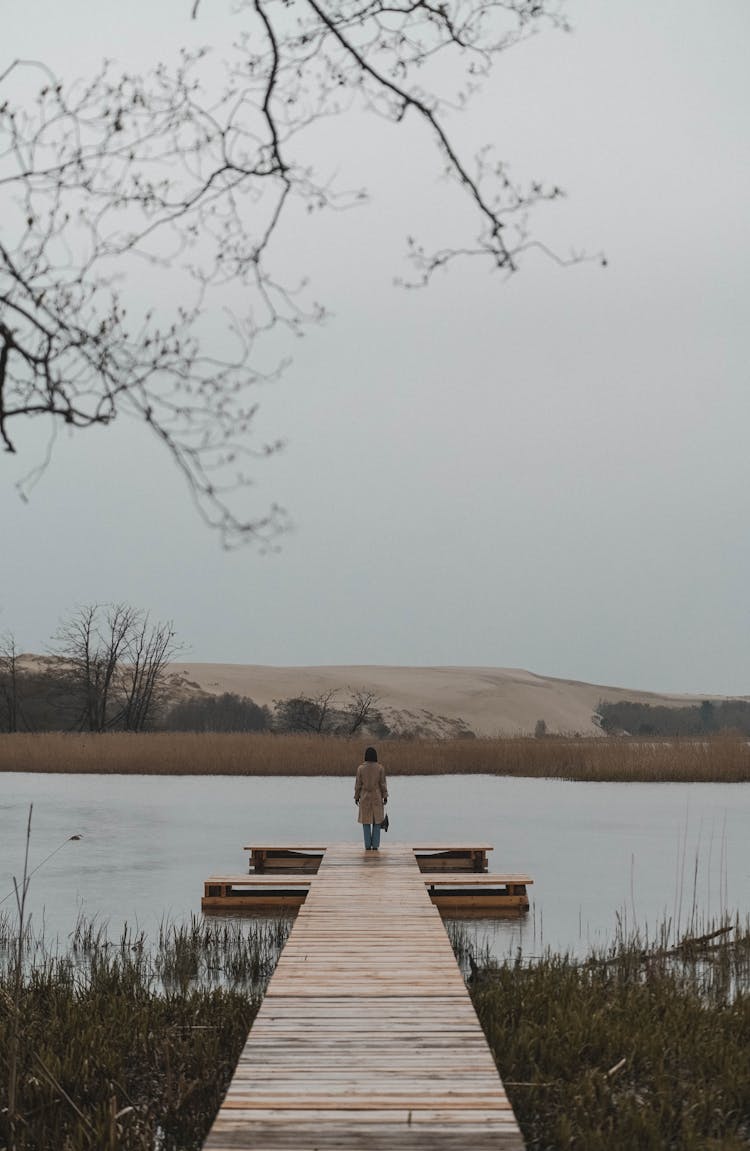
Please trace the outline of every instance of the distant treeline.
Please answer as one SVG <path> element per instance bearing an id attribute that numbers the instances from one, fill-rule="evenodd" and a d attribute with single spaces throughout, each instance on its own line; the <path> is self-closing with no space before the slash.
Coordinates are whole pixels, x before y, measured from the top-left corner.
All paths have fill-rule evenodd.
<path id="1" fill-rule="evenodd" d="M 213 696 L 169 674 L 169 665 L 180 648 L 171 623 L 152 622 L 147 612 L 124 603 L 86 605 L 73 610 L 56 631 L 48 657 L 31 660 L 21 654 L 12 632 L 0 635 L 0 732 L 159 732 L 231 733 L 272 731 L 281 733 L 351 736 L 361 732 L 382 740 L 392 734 L 378 706 L 378 697 L 368 687 L 329 689 L 314 695 L 302 694 L 274 702 L 272 708 L 231 692 Z M 457 723 L 460 734 L 466 734 L 463 723 Z"/>
<path id="2" fill-rule="evenodd" d="M 70 665 L 50 660 L 33 671 L 16 664 L 11 677 L 0 664 L 0 732 L 107 732 L 130 731 L 216 733 L 276 732 L 283 734 L 312 734 L 347 737 L 366 732 L 372 738 L 384 739 L 393 734 L 377 706 L 375 694 L 366 690 L 329 691 L 317 697 L 301 695 L 275 702 L 271 708 L 232 692 L 217 695 L 197 694 L 174 701 L 169 683 L 157 676 L 147 706 L 140 709 L 137 725 L 133 720 L 134 710 L 119 679 L 110 687 L 106 701 L 94 711 L 91 706 L 91 688 Z"/>
<path id="3" fill-rule="evenodd" d="M 85 691 L 65 667 L 47 667 L 42 671 L 17 670 L 11 699 L 0 670 L 0 732 L 30 732 L 123 731 L 127 730 L 210 733 L 275 732 L 286 734 L 353 735 L 362 730 L 376 738 L 387 738 L 391 732 L 370 694 L 359 692 L 326 693 L 327 698 L 299 696 L 274 702 L 273 707 L 258 704 L 249 698 L 232 693 L 213 695 L 200 694 L 173 702 L 163 687 L 137 728 L 128 726 L 126 710 L 119 692 L 113 692 L 102 726 L 93 727 L 88 720 Z"/>
<path id="4" fill-rule="evenodd" d="M 750 735 L 750 701 L 738 699 L 721 701 L 705 701 L 698 705 L 676 707 L 624 701 L 620 702 L 600 701 L 597 709 L 602 729 L 610 734 L 624 733 L 634 735 L 677 736 L 698 736 L 715 734 L 719 732 L 733 732 Z"/>
<path id="5" fill-rule="evenodd" d="M 275 702 L 272 707 L 258 705 L 250 698 L 231 693 L 212 696 L 198 696 L 175 703 L 166 710 L 155 730 L 179 732 L 219 733 L 224 732 L 276 732 L 284 734 L 310 734 L 351 736 L 364 729 L 375 738 L 388 738 L 390 730 L 377 706 L 377 700 L 373 693 L 366 690 L 344 692 L 331 690 L 317 696 L 300 695 Z"/>
<path id="6" fill-rule="evenodd" d="M 29 661 L 20 653 L 13 633 L 0 635 L 0 729 L 9 733 L 54 730 L 104 732 L 114 730 L 142 732 L 150 729 L 163 697 L 165 670 L 179 648 L 171 622 L 153 622 L 147 612 L 124 603 L 104 605 L 95 604 L 79 607 L 62 622 L 53 639 L 51 654 L 43 659 Z"/>

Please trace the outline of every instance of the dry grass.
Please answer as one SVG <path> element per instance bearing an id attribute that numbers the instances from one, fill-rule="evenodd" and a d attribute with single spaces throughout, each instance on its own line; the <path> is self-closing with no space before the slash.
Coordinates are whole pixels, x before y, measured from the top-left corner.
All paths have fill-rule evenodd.
<path id="1" fill-rule="evenodd" d="M 470 984 L 471 996 L 530 1151 L 547 1151 L 551 1148 L 584 1148 L 588 1151 L 720 1151 L 738 1151 L 750 1144 L 750 924 L 737 922 L 666 948 L 658 940 L 670 935 L 670 925 L 663 925 L 650 945 L 638 935 L 621 939 L 606 953 L 592 951 L 582 962 L 569 955 L 548 954 L 526 965 L 519 959 L 479 967 Z"/>
<path id="2" fill-rule="evenodd" d="M 150 943 L 142 934 L 124 929 L 118 940 L 108 940 L 106 930 L 80 921 L 65 953 L 37 938 L 20 974 L 12 956 L 4 958 L 3 948 L 14 950 L 18 923 L 0 917 L 0 1147 L 25 1151 L 199 1151 L 220 1104 L 288 931 L 288 922 L 211 922 L 195 919 L 189 924 L 163 924 L 158 940 Z M 2 1009 L 12 1002 L 18 982 L 20 1007 L 16 1029 L 14 1012 Z M 16 1054 L 12 1087 L 5 1054 L 13 1046 Z"/>
<path id="3" fill-rule="evenodd" d="M 536 738 L 439 741 L 389 741 L 378 746 L 388 772 L 395 775 L 462 774 L 489 774 L 591 781 L 672 781 L 745 782 L 750 780 L 750 745 L 744 737 L 721 736 L 699 740 Z M 0 771 L 64 773 L 349 776 L 363 755 L 364 741 L 332 737 L 228 734 L 159 733 L 138 735 L 121 733 L 101 735 L 52 733 L 32 734 L 0 735 Z"/>

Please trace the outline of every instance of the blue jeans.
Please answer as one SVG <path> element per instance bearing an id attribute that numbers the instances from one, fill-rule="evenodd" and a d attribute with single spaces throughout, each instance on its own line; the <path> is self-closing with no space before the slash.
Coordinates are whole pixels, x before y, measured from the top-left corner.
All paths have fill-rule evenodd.
<path id="1" fill-rule="evenodd" d="M 371 848 L 376 850 L 379 848 L 381 829 L 377 822 L 372 824 L 363 824 L 364 844 L 366 851 Z"/>

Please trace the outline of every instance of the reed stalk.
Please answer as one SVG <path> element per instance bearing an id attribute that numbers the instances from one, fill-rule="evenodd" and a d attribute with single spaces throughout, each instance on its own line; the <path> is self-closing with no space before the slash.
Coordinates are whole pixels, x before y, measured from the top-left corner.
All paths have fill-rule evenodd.
<path id="1" fill-rule="evenodd" d="M 8 1145 L 9 1151 L 16 1151 L 16 1134 L 18 1118 L 17 1098 L 19 1043 L 21 1028 L 21 994 L 23 982 L 24 962 L 24 947 L 27 933 L 26 902 L 30 879 L 28 864 L 31 835 L 33 804 L 29 808 L 26 832 L 24 862 L 21 883 L 13 875 L 13 885 L 18 917 L 18 924 L 15 939 L 15 949 L 12 967 L 12 993 L 8 1049 L 7 1117 L 9 1136 Z"/>

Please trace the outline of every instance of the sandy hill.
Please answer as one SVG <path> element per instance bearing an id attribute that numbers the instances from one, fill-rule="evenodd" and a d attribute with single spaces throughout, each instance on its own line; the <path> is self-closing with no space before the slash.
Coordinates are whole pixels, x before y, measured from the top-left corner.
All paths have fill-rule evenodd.
<path id="1" fill-rule="evenodd" d="M 274 701 L 300 695 L 315 697 L 334 688 L 344 702 L 349 692 L 364 688 L 375 692 L 385 719 L 402 730 L 410 728 L 439 735 L 459 734 L 462 725 L 480 736 L 531 734 L 539 718 L 544 720 L 549 732 L 600 734 L 593 717 L 599 700 L 625 700 L 673 706 L 701 702 L 706 696 L 667 695 L 542 676 L 520 669 L 449 667 L 330 666 L 320 667 L 288 667 L 195 663 L 175 663 L 169 669 L 175 694 L 190 694 L 197 690 L 213 694 L 230 692 L 253 699 L 256 703 L 272 705 Z"/>

